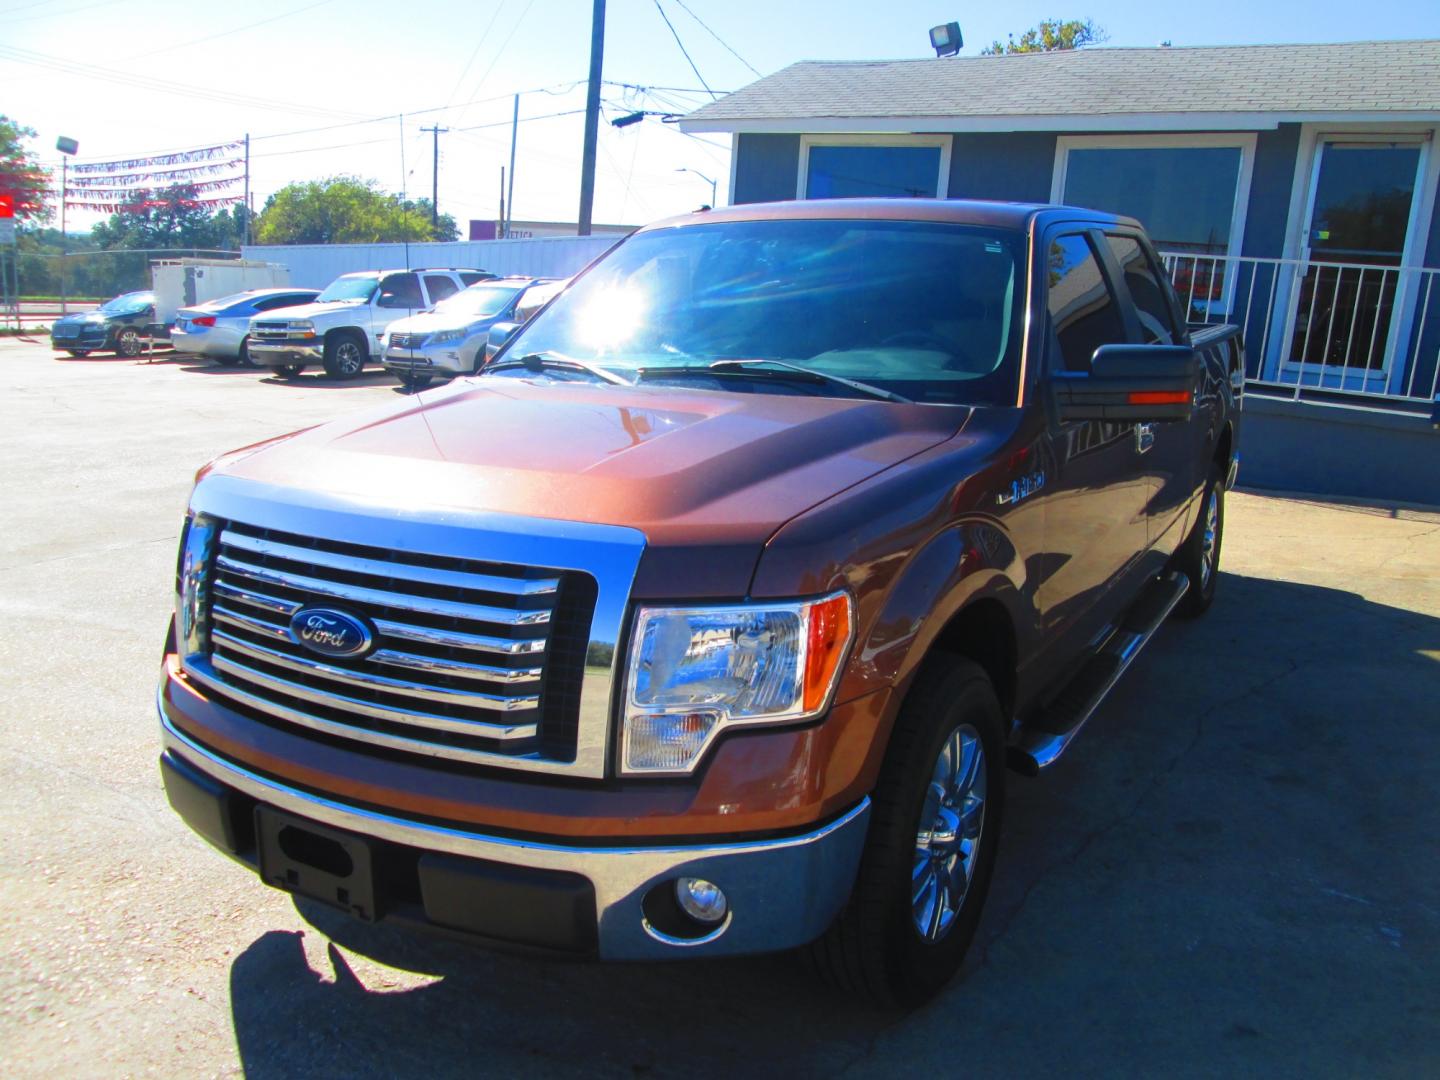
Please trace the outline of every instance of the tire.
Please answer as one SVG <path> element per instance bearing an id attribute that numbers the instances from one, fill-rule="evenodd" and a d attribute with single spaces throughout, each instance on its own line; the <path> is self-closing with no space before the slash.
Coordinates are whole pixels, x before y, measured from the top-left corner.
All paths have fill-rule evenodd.
<path id="1" fill-rule="evenodd" d="M 90 354 L 91 350 L 81 350 L 67 349 L 66 352 L 73 357 L 80 358 L 86 357 Z"/>
<path id="2" fill-rule="evenodd" d="M 304 369 L 304 364 L 289 364 L 277 365 L 272 369 L 277 377 L 287 380 L 293 380 L 298 378 Z"/>
<path id="3" fill-rule="evenodd" d="M 1174 566 L 1189 579 L 1189 587 L 1174 612 L 1182 618 L 1195 618 L 1207 611 L 1214 599 L 1218 581 L 1218 570 L 1223 539 L 1225 491 L 1219 465 L 1211 463 L 1196 522 L 1175 560 Z"/>
<path id="4" fill-rule="evenodd" d="M 115 338 L 114 351 L 117 356 L 125 358 L 132 359 L 139 356 L 142 350 L 142 345 L 139 333 L 135 329 L 127 327 L 118 331 Z"/>
<path id="5" fill-rule="evenodd" d="M 236 365 L 243 367 L 255 367 L 254 363 L 251 360 L 248 353 L 248 335 L 242 338 L 235 361 Z"/>
<path id="6" fill-rule="evenodd" d="M 327 375 L 334 379 L 347 380 L 357 377 L 362 371 L 369 358 L 364 341 L 354 334 L 344 333 L 334 335 L 325 343 L 323 364 Z"/>
<path id="7" fill-rule="evenodd" d="M 417 392 L 426 388 L 432 383 L 432 376 L 426 375 L 415 375 L 403 374 L 398 376 L 401 383 L 408 391 L 413 392 Z"/>
<path id="8" fill-rule="evenodd" d="M 995 861 L 1004 803 L 1004 720 L 994 689 L 984 670 L 968 659 L 942 654 L 928 661 L 902 706 L 872 799 L 871 819 L 857 877 L 845 909 L 823 936 L 809 947 L 810 959 L 821 974 L 844 989 L 884 1006 L 916 1007 L 937 992 L 958 972 L 978 923 Z M 946 755 L 973 762 L 963 751 L 966 743 L 982 751 L 970 774 L 974 779 L 965 798 L 955 784 L 945 802 L 937 803 L 937 777 L 946 776 Z M 966 876 L 964 886 L 952 875 L 960 895 L 947 923 L 943 906 L 937 914 L 933 900 L 941 881 L 930 876 L 936 869 Z M 963 846 L 968 818 L 976 831 L 967 857 Z M 950 843 L 934 827 L 948 813 Z M 922 850 L 921 824 L 928 819 L 927 842 Z M 974 807 L 964 816 L 952 812 L 951 802 L 959 809 Z"/>

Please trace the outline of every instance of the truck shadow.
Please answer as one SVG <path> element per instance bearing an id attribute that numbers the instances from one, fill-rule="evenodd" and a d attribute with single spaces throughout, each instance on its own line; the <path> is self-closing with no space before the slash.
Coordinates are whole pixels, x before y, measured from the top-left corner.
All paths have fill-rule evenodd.
<path id="1" fill-rule="evenodd" d="M 264 376 L 261 381 L 304 390 L 343 390 L 381 385 L 395 382 L 394 377 L 382 370 L 376 371 L 367 371 L 356 377 L 348 379 L 332 379 L 322 371 L 305 371 L 297 377 L 289 379 L 276 375 Z M 259 374 L 258 369 L 247 369 L 253 374 Z"/>
<path id="2" fill-rule="evenodd" d="M 1399 1038 L 1375 1020 L 1440 1002 L 1400 966 L 1401 956 L 1379 937 L 1374 959 L 1331 958 L 1336 919 L 1373 938 L 1378 911 L 1412 938 L 1416 951 L 1440 944 L 1440 914 L 1431 911 L 1428 931 L 1413 896 L 1440 889 L 1440 869 L 1424 838 L 1440 834 L 1432 787 L 1440 780 L 1440 748 L 1416 715 L 1431 715 L 1440 685 L 1440 620 L 1331 589 L 1225 573 L 1216 605 L 1204 620 L 1165 626 L 1063 762 L 1038 782 L 1011 775 L 1001 856 L 982 924 L 961 977 L 932 1004 L 909 1015 L 870 1011 L 818 982 L 794 957 L 639 965 L 580 964 L 505 955 L 353 921 L 314 904 L 296 905 L 327 945 L 327 970 L 313 971 L 298 932 L 271 930 L 252 943 L 231 965 L 230 989 L 237 1048 L 247 1076 L 584 1073 L 588 1075 L 819 1075 L 843 1070 L 1000 1075 L 1016 1071 L 1161 1072 L 1220 1061 L 1250 1072 L 1326 1071 L 1354 1058 L 1357 1040 Z M 399 989 L 382 975 L 358 979 L 340 949 L 433 980 Z M 1368 1007 L 1346 1021 L 1333 1012 L 1333 996 L 1342 985 L 1370 986 Z M 1352 829 L 1329 827 L 1339 804 Z M 1363 708 L 1364 726 L 1346 722 Z"/>

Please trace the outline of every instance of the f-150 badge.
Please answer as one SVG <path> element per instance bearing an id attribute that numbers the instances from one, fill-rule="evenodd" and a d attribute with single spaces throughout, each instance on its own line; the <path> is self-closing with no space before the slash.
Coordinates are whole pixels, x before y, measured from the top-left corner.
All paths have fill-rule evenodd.
<path id="1" fill-rule="evenodd" d="M 1045 473 L 1041 470 L 1013 480 L 1007 490 L 997 494 L 997 502 L 1002 505 L 1015 504 L 1020 502 L 1043 489 L 1046 479 Z"/>

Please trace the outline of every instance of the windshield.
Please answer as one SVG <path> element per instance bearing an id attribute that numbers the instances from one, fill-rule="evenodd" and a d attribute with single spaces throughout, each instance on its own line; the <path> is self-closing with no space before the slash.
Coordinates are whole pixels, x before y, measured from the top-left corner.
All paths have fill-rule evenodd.
<path id="1" fill-rule="evenodd" d="M 1018 232 L 932 222 L 794 219 L 692 225 L 636 234 L 587 272 L 518 334 L 505 356 L 553 355 L 653 382 L 683 379 L 686 386 L 745 391 L 762 382 L 791 393 L 851 393 L 843 387 L 769 364 L 709 366 L 720 360 L 775 360 L 863 383 L 920 402 L 1000 405 L 1014 400 L 1023 289 L 1019 287 L 1025 237 Z"/>
<path id="2" fill-rule="evenodd" d="M 477 285 L 458 292 L 437 304 L 435 310 L 442 313 L 485 318 L 499 314 L 520 290 L 515 287 L 501 287 L 486 285 Z"/>
<path id="3" fill-rule="evenodd" d="M 314 302 L 319 303 L 353 300 L 368 301 L 377 287 L 377 279 L 372 276 L 362 276 L 360 277 L 342 277 L 335 280 L 321 292 Z"/>
<path id="4" fill-rule="evenodd" d="M 154 296 L 152 292 L 145 291 L 125 294 L 112 299 L 103 304 L 97 309 L 99 313 L 116 315 L 138 313 L 154 303 Z"/>

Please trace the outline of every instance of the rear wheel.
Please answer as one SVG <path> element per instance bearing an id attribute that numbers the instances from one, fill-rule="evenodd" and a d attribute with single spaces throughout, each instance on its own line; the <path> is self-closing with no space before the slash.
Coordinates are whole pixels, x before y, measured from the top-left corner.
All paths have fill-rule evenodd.
<path id="1" fill-rule="evenodd" d="M 1175 610 L 1180 617 L 1193 618 L 1204 613 L 1212 603 L 1216 592 L 1224 522 L 1224 485 L 1219 466 L 1212 462 L 1202 496 L 1199 515 L 1190 535 L 1176 556 L 1175 567 L 1188 578 L 1189 587 Z"/>
<path id="2" fill-rule="evenodd" d="M 323 362 L 326 373 L 331 377 L 337 379 L 352 379 L 360 374 L 368 358 L 364 342 L 355 335 L 347 333 L 330 338 L 325 345 Z"/>
<path id="3" fill-rule="evenodd" d="M 925 667 L 902 707 L 873 798 L 871 820 L 858 875 L 846 908 L 822 938 L 810 947 L 810 954 L 820 972 L 838 984 L 884 1005 L 916 1006 L 941 989 L 959 970 L 978 923 L 997 851 L 1004 796 L 1004 726 L 1001 708 L 986 672 L 968 659 L 939 655 Z"/>
<path id="4" fill-rule="evenodd" d="M 142 349 L 141 337 L 134 328 L 124 328 L 117 333 L 114 350 L 117 356 L 128 358 L 138 357 Z"/>
<path id="5" fill-rule="evenodd" d="M 293 380 L 299 377 L 304 369 L 304 365 L 297 363 L 293 364 L 276 365 L 273 370 L 278 377 L 287 380 Z"/>
<path id="6" fill-rule="evenodd" d="M 236 362 L 239 366 L 246 367 L 251 367 L 255 366 L 251 360 L 248 353 L 248 335 L 241 340 L 236 358 Z"/>

